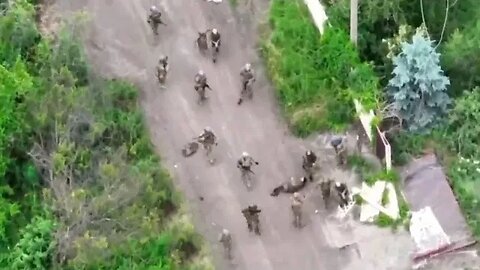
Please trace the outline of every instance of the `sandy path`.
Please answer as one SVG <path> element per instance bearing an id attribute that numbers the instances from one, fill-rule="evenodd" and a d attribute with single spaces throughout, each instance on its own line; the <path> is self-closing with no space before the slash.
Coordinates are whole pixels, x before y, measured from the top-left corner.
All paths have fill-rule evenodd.
<path id="1" fill-rule="evenodd" d="M 240 27 L 234 19 L 227 1 L 219 5 L 212 5 L 199 0 L 166 0 L 161 3 L 156 2 L 165 13 L 167 27 L 160 26 L 160 38 L 156 43 L 146 22 L 146 12 L 153 2 L 142 0 L 82 0 L 83 3 L 65 4 L 64 8 L 71 10 L 86 9 L 92 20 L 88 42 L 89 54 L 99 72 L 108 76 L 126 77 L 142 87 L 142 102 L 154 143 L 175 177 L 176 182 L 187 198 L 200 231 L 213 243 L 222 227 L 228 228 L 234 235 L 234 261 L 230 263 L 223 261 L 218 243 L 212 245 L 219 269 L 272 270 L 337 270 L 347 263 L 347 258 L 328 245 L 322 214 L 314 215 L 313 208 L 318 202 L 318 198 L 309 202 L 310 208 L 306 214 L 307 226 L 300 231 L 293 228 L 288 196 L 273 198 L 268 195 L 273 187 L 292 176 L 301 176 L 301 156 L 305 149 L 301 141 L 288 134 L 288 130 L 281 117 L 271 88 L 265 76 L 252 41 L 245 37 L 254 33 L 245 26 Z M 193 137 L 198 135 L 205 126 L 211 126 L 219 138 L 219 146 L 214 153 L 218 161 L 213 167 L 208 164 L 202 152 L 186 160 L 180 154 L 180 148 Z M 222 34 L 222 50 L 217 64 L 213 64 L 210 59 L 200 56 L 194 45 L 197 31 L 216 26 Z M 241 66 L 248 61 L 252 62 L 258 74 L 254 100 L 237 107 L 240 82 L 239 73 Z M 243 151 L 247 151 L 260 162 L 260 166 L 255 168 L 257 183 L 253 191 L 248 192 L 241 181 L 235 163 Z M 262 210 L 261 223 L 263 234 L 259 237 L 248 233 L 245 221 L 239 210 L 251 203 L 257 203 Z M 213 89 L 206 106 L 198 106 L 193 88 L 193 78 L 198 69 L 204 69 Z M 167 81 L 167 89 L 160 89 L 154 77 L 154 68 L 159 55 L 164 53 L 169 56 L 171 66 Z"/>

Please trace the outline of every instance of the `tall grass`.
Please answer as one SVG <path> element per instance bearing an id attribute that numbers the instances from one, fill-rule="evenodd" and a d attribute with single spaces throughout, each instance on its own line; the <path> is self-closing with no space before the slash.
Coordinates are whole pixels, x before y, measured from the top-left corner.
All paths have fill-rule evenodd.
<path id="1" fill-rule="evenodd" d="M 350 123 L 354 115 L 353 97 L 359 99 L 366 108 L 376 108 L 378 96 L 378 79 L 375 75 L 371 66 L 361 62 L 356 50 L 349 40 L 348 34 L 341 29 L 327 28 L 325 32 L 321 37 L 312 21 L 306 6 L 299 0 L 284 1 L 280 0 L 273 0 L 271 7 L 269 19 L 271 30 L 270 34 L 263 43 L 262 50 L 270 76 L 276 87 L 280 101 L 284 108 L 285 113 L 296 134 L 300 136 L 305 136 L 316 131 L 330 129 L 338 130 L 343 128 Z"/>

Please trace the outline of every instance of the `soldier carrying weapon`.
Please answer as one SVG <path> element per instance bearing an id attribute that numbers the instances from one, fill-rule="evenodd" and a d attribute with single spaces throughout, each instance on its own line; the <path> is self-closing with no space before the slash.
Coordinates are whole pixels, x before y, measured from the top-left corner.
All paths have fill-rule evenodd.
<path id="1" fill-rule="evenodd" d="M 210 155 L 213 149 L 213 146 L 218 144 L 217 142 L 217 138 L 210 127 L 206 127 L 200 135 L 196 138 L 199 143 L 201 143 L 206 151 L 207 158 L 208 157 L 210 157 Z"/>
<path id="2" fill-rule="evenodd" d="M 310 181 L 313 181 L 313 167 L 314 167 L 317 160 L 317 157 L 313 151 L 308 150 L 303 158 L 303 162 L 302 167 L 306 173 Z"/>
<path id="3" fill-rule="evenodd" d="M 151 6 L 150 10 L 150 14 L 149 14 L 147 19 L 147 23 L 150 24 L 155 35 L 158 35 L 158 26 L 161 24 L 166 25 L 164 26 L 168 25 L 164 23 L 161 18 L 161 13 L 156 6 Z"/>
<path id="4" fill-rule="evenodd" d="M 345 165 L 346 163 L 347 154 L 345 142 L 345 138 L 340 137 L 338 138 L 332 139 L 330 143 L 334 149 L 337 157 L 337 160 L 339 165 Z"/>
<path id="5" fill-rule="evenodd" d="M 247 187 L 250 187 L 251 185 L 250 173 L 253 174 L 253 172 L 250 168 L 254 165 L 258 165 L 259 163 L 252 158 L 247 152 L 243 152 L 241 157 L 237 162 L 237 166 L 241 171 L 241 176 L 244 181 L 246 180 Z"/>
<path id="6" fill-rule="evenodd" d="M 259 214 L 261 211 L 258 207 L 257 205 L 252 205 L 242 210 L 242 213 L 246 219 L 247 223 L 248 229 L 251 233 L 253 231 L 258 235 L 260 235 L 260 227 Z"/>

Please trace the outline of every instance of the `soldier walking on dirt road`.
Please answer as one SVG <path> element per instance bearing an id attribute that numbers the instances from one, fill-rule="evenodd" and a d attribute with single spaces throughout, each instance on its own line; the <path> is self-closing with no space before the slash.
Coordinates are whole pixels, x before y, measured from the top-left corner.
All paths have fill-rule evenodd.
<path id="1" fill-rule="evenodd" d="M 158 27 L 160 24 L 167 25 L 162 21 L 161 16 L 162 15 L 161 13 L 156 6 L 151 6 L 150 10 L 150 14 L 149 14 L 147 19 L 147 23 L 150 24 L 155 35 L 158 35 Z"/>
<path id="2" fill-rule="evenodd" d="M 330 142 L 334 149 L 336 154 L 338 164 L 341 165 L 345 165 L 346 163 L 347 155 L 346 142 L 346 138 L 345 138 L 339 137 L 341 138 L 336 138 L 332 140 Z"/>
<path id="3" fill-rule="evenodd" d="M 304 200 L 305 199 L 301 197 L 300 193 L 296 192 L 292 195 L 291 201 L 292 199 L 291 206 L 292 211 L 293 215 L 293 219 L 294 217 L 293 223 L 296 228 L 301 228 L 302 224 L 302 207 Z"/>
<path id="4" fill-rule="evenodd" d="M 241 174 L 242 180 L 246 182 L 247 187 L 250 188 L 251 186 L 251 179 L 250 174 L 254 174 L 251 168 L 254 164 L 256 165 L 260 164 L 252 158 L 247 152 L 243 152 L 241 157 L 237 162 L 237 168 L 241 169 Z"/>
<path id="5" fill-rule="evenodd" d="M 219 242 L 222 243 L 225 252 L 225 256 L 230 260 L 232 259 L 232 237 L 230 233 L 227 229 L 223 229 L 222 232 L 219 237 Z"/>
<path id="6" fill-rule="evenodd" d="M 211 159 L 211 153 L 213 149 L 213 146 L 218 144 L 217 142 L 217 138 L 210 127 L 206 127 L 203 131 L 196 139 L 197 139 L 199 143 L 201 143 L 206 151 L 206 155 L 209 159 L 210 157 L 210 162 L 213 163 L 213 159 Z"/>
<path id="7" fill-rule="evenodd" d="M 251 232 L 253 231 L 258 235 L 260 235 L 260 227 L 259 214 L 261 211 L 258 207 L 257 205 L 252 205 L 242 210 L 242 213 L 246 219 L 247 223 L 248 230 Z"/>

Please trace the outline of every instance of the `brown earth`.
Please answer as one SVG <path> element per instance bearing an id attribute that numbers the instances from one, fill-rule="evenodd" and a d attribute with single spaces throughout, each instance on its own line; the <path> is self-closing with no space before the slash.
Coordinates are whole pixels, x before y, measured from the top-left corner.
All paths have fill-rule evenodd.
<path id="1" fill-rule="evenodd" d="M 293 227 L 288 196 L 269 197 L 272 188 L 292 176 L 302 176 L 301 159 L 306 144 L 290 135 L 276 103 L 273 91 L 265 75 L 255 44 L 253 27 L 246 16 L 235 16 L 227 2 L 217 5 L 198 0 L 133 1 L 129 0 L 84 0 L 80 1 L 65 1 L 59 6 L 63 14 L 85 8 L 91 20 L 86 41 L 89 55 L 97 72 L 108 77 L 120 77 L 129 79 L 142 88 L 142 103 L 153 140 L 179 187 L 185 194 L 199 230 L 211 244 L 218 269 L 273 270 L 337 270 L 348 264 L 349 256 L 328 243 L 328 229 L 324 226 L 325 210 L 316 215 L 313 210 L 324 208 L 317 195 L 311 197 L 306 217 L 306 226 L 299 231 Z M 211 126 L 219 138 L 219 146 L 214 152 L 217 161 L 214 166 L 209 165 L 202 151 L 187 160 L 179 153 L 183 145 L 199 134 L 205 126 Z M 200 55 L 194 44 L 197 32 L 213 27 L 217 27 L 222 35 L 222 46 L 218 62 L 214 65 L 211 60 Z M 239 70 L 247 61 L 252 63 L 257 72 L 254 99 L 237 107 L 240 83 Z M 256 183 L 253 191 L 248 192 L 240 179 L 240 175 L 235 163 L 243 151 L 248 152 L 261 163 L 255 170 Z M 201 106 L 196 103 L 196 95 L 193 89 L 193 78 L 198 69 L 203 69 L 206 73 L 213 90 L 207 103 Z M 250 234 L 240 210 L 253 202 L 261 208 L 261 236 Z M 146 14 L 151 4 L 157 4 L 164 13 L 165 21 L 169 26 L 160 26 L 158 39 L 154 38 L 146 21 Z M 230 263 L 224 260 L 216 238 L 223 227 L 232 231 L 234 243 L 234 260 Z M 169 56 L 170 68 L 165 89 L 160 88 L 154 76 L 154 68 L 161 53 Z"/>

